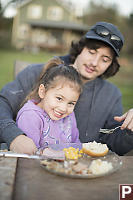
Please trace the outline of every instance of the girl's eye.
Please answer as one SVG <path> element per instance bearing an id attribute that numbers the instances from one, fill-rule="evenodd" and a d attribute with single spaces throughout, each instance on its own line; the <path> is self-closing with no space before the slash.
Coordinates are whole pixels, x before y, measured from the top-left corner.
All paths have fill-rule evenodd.
<path id="1" fill-rule="evenodd" d="M 75 103 L 71 102 L 70 101 L 69 105 L 74 106 L 75 106 Z"/>
<path id="2" fill-rule="evenodd" d="M 60 101 L 63 99 L 60 97 L 56 97 L 57 100 Z"/>

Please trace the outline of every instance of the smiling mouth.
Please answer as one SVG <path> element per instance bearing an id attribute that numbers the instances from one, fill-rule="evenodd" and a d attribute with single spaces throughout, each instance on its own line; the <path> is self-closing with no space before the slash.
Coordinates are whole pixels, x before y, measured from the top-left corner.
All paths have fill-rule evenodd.
<path id="1" fill-rule="evenodd" d="M 64 114 L 65 113 L 59 113 L 61 112 L 54 111 L 54 116 L 58 118 L 62 118 Z"/>

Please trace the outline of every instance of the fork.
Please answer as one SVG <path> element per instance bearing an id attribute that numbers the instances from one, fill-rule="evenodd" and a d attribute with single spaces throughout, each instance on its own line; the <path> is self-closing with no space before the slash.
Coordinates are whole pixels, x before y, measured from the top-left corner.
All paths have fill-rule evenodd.
<path id="1" fill-rule="evenodd" d="M 120 128 L 122 126 L 118 126 L 113 129 L 100 129 L 99 133 L 100 131 L 100 133 L 109 134 L 113 133 L 116 129 Z"/>

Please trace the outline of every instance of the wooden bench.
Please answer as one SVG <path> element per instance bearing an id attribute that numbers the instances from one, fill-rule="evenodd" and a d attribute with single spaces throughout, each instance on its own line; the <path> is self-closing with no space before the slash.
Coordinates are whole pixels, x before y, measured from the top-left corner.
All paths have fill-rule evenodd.
<path id="1" fill-rule="evenodd" d="M 32 63 L 24 61 L 18 60 L 17 59 L 14 63 L 14 73 L 13 71 L 14 75 L 14 79 L 16 77 L 18 73 L 24 69 L 26 67 Z"/>

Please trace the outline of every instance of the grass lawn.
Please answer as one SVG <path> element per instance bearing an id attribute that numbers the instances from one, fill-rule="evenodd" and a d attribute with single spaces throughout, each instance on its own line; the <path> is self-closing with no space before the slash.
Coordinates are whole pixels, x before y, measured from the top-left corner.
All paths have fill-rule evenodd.
<path id="1" fill-rule="evenodd" d="M 13 80 L 13 69 L 15 60 L 20 60 L 29 62 L 34 63 L 43 63 L 45 62 L 55 55 L 56 54 L 52 53 L 45 52 L 37 54 L 33 54 L 25 52 L 20 52 L 12 50 L 13 51 L 5 50 L 0 50 L 0 82 L 0 90 L 5 84 L 6 83 L 12 80 Z"/>
<path id="2" fill-rule="evenodd" d="M 55 53 L 42 52 L 38 54 L 33 54 L 25 52 L 20 52 L 13 50 L 0 50 L 0 89 L 8 82 L 12 81 L 13 79 L 13 68 L 15 60 L 20 60 L 29 62 L 34 63 L 44 63 L 55 55 Z M 124 110 L 124 112 L 133 107 L 133 68 L 130 63 L 126 67 L 125 63 L 123 63 L 120 72 L 115 76 L 113 77 L 108 80 L 114 83 L 118 86 L 121 92 L 123 97 L 122 99 Z M 59 53 L 56 55 L 60 55 Z"/>

